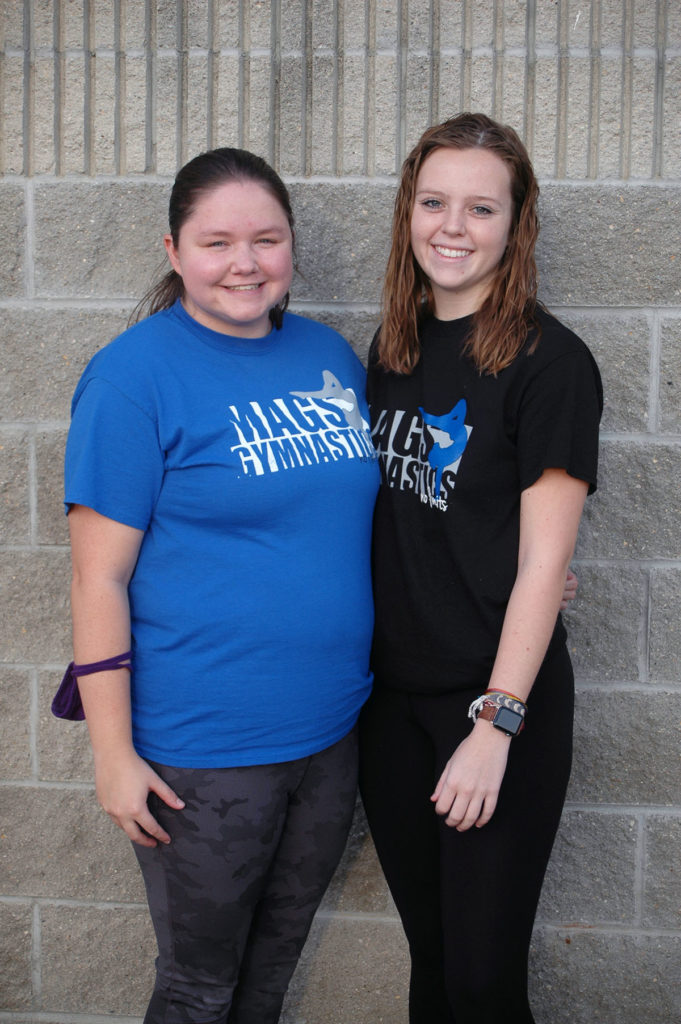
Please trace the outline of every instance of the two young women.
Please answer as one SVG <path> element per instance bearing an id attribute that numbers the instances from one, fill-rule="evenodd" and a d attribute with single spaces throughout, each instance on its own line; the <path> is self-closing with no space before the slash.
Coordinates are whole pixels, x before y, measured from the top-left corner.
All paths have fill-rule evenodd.
<path id="1" fill-rule="evenodd" d="M 293 219 L 286 189 L 268 165 L 244 151 L 223 149 L 195 158 L 179 172 L 171 196 L 166 246 L 172 270 L 150 296 L 149 315 L 93 357 L 76 391 L 66 459 L 66 496 L 72 540 L 75 661 L 86 664 L 133 649 L 132 685 L 125 667 L 83 677 L 81 690 L 94 751 L 98 800 L 136 845 L 158 941 L 157 979 L 145 1024 L 274 1024 L 314 913 L 342 851 L 352 813 L 356 778 L 356 721 L 371 688 L 371 518 L 381 473 L 374 537 L 374 693 L 362 716 L 362 792 L 376 845 L 405 927 L 412 957 L 411 1024 L 532 1022 L 526 991 L 526 960 L 532 921 L 569 773 L 572 678 L 558 611 L 584 497 L 595 484 L 600 379 L 585 345 L 537 306 L 534 261 L 537 187 L 526 152 L 513 132 L 480 115 L 462 115 L 426 133 L 405 164 L 396 206 L 382 326 L 371 350 L 369 384 L 374 450 L 360 364 L 336 332 L 285 311 L 293 270 Z M 471 730 L 467 708 L 488 688 L 489 693 Z"/>

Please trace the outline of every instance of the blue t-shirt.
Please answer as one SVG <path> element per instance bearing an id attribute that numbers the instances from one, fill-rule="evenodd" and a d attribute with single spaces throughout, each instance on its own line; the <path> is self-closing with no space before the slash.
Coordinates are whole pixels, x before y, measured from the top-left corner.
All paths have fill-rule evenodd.
<path id="1" fill-rule="evenodd" d="M 89 506 L 104 516 L 144 531 L 139 557 L 129 588 L 134 658 L 132 681 L 133 737 L 137 752 L 153 761 L 185 767 L 221 767 L 279 762 L 309 755 L 333 744 L 351 729 L 370 690 L 369 655 L 373 622 L 370 570 L 371 521 L 380 474 L 369 432 L 363 367 L 340 334 L 314 321 L 286 313 L 282 328 L 261 339 L 241 339 L 217 333 L 196 323 L 178 303 L 134 326 L 93 357 L 76 389 L 66 455 L 65 502 Z"/>

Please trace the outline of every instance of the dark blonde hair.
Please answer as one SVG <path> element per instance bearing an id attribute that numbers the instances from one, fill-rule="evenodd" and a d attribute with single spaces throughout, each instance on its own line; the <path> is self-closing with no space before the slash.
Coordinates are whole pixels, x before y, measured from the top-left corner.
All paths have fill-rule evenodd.
<path id="1" fill-rule="evenodd" d="M 386 369 L 401 373 L 411 373 L 421 356 L 418 335 L 420 323 L 434 312 L 433 292 L 429 281 L 414 257 L 410 241 L 411 223 L 418 174 L 428 156 L 439 148 L 468 149 L 483 148 L 499 157 L 509 169 L 513 207 L 508 243 L 486 298 L 475 313 L 466 349 L 480 371 L 495 375 L 514 360 L 526 342 L 530 328 L 537 327 L 537 277 L 534 251 L 539 229 L 537 206 L 539 189 L 527 151 L 515 131 L 480 113 L 463 113 L 427 130 L 404 162 L 394 210 L 391 247 L 384 281 L 382 322 L 377 345 L 378 363 Z"/>
<path id="2" fill-rule="evenodd" d="M 278 201 L 287 218 L 295 244 L 294 219 L 288 190 L 279 176 L 264 159 L 246 150 L 224 147 L 200 154 L 183 166 L 177 174 L 170 196 L 168 218 L 169 230 L 173 243 L 177 248 L 181 228 L 192 213 L 202 195 L 230 182 L 253 182 L 262 186 Z M 171 307 L 177 299 L 183 296 L 184 288 L 181 276 L 172 267 L 156 281 L 133 310 L 129 323 L 135 323 L 141 318 Z M 288 305 L 289 297 L 288 292 L 281 303 L 270 312 L 270 318 L 276 326 L 281 326 L 281 318 Z"/>

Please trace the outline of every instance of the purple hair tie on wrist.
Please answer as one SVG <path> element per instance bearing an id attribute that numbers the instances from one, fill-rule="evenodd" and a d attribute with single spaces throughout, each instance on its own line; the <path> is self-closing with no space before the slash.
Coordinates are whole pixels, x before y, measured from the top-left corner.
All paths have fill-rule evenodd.
<path id="1" fill-rule="evenodd" d="M 77 681 L 77 677 L 122 668 L 132 671 L 131 659 L 133 651 L 129 650 L 113 657 L 96 662 L 78 665 L 73 662 L 69 664 L 51 705 L 52 714 L 59 718 L 74 721 L 83 721 L 85 717 Z"/>

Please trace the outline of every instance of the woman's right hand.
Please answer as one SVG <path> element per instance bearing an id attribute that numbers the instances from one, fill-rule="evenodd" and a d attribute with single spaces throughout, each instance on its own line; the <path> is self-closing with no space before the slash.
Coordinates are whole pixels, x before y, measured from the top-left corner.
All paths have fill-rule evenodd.
<path id="1" fill-rule="evenodd" d="M 96 760 L 95 776 L 97 797 L 100 805 L 133 842 L 145 847 L 156 847 L 157 841 L 167 844 L 171 841 L 170 837 L 150 812 L 148 805 L 149 792 L 153 792 L 170 808 L 180 810 L 186 805 L 173 791 L 133 749 L 126 757 L 118 755 L 110 759 L 104 758 Z"/>

